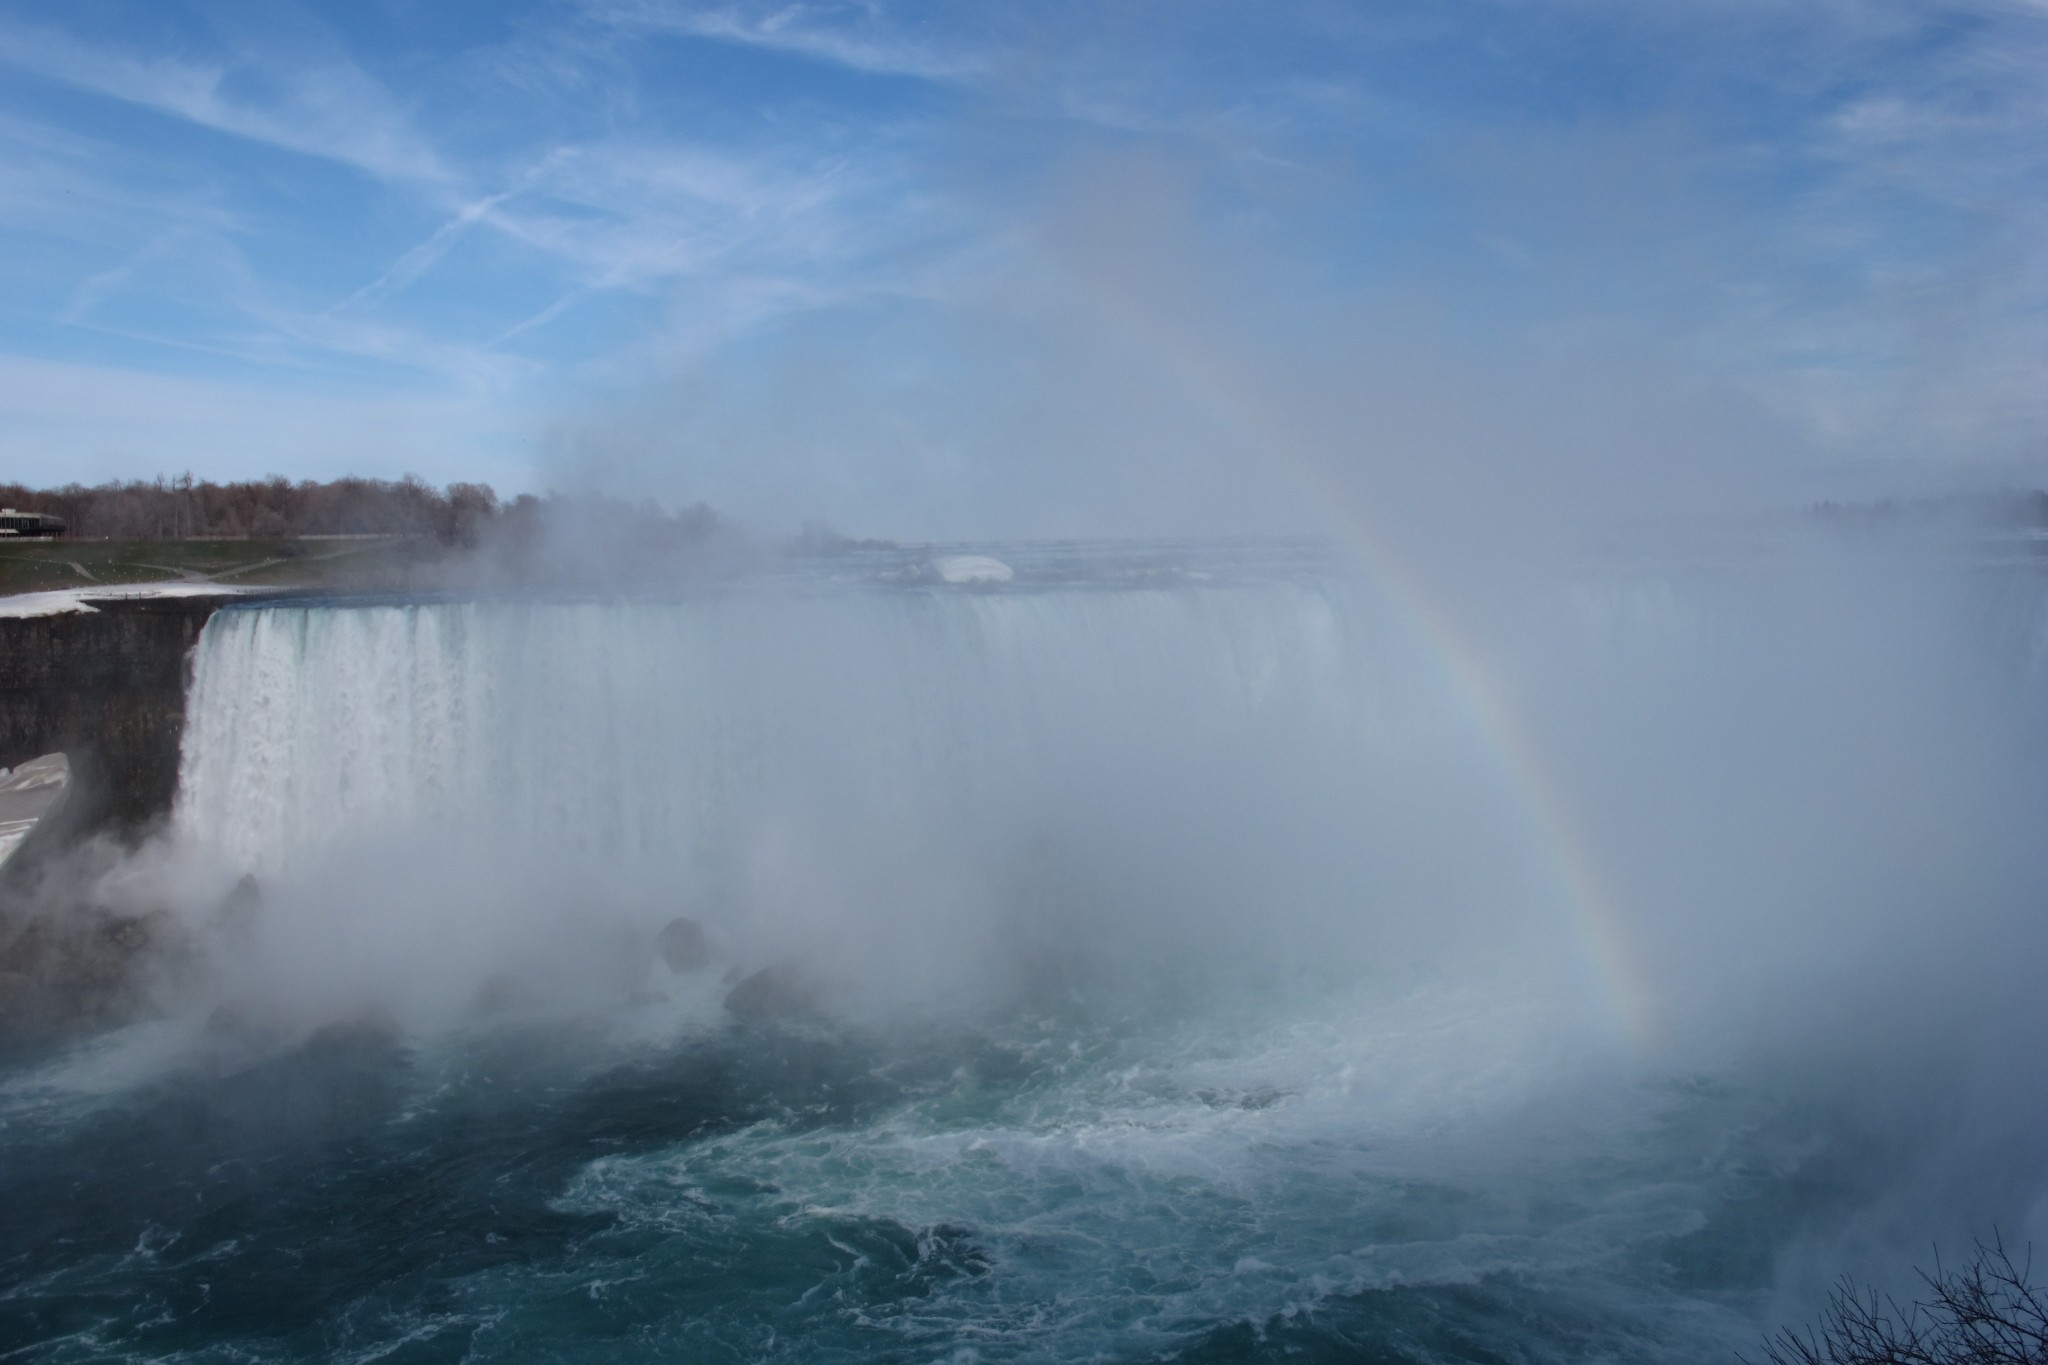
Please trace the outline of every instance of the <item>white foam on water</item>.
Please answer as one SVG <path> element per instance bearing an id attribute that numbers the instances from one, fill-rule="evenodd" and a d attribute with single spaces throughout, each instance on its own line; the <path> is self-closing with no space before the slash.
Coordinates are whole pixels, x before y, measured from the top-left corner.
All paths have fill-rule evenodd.
<path id="1" fill-rule="evenodd" d="M 1730 1177 L 1712 1152 L 1674 1150 L 1656 1125 L 1674 1101 L 1655 1086 L 1592 1087 L 1566 1021 L 1458 992 L 1427 991 L 1398 998 L 1318 999 L 1296 1016 L 1197 1022 L 1120 1038 L 1084 1040 L 1062 1030 L 1013 1038 L 1033 1077 L 1013 1093 L 988 1093 L 962 1083 L 855 1126 L 768 1122 L 657 1153 L 598 1159 L 575 1177 L 557 1207 L 615 1218 L 623 1238 L 642 1230 L 705 1237 L 751 1224 L 824 1230 L 873 1222 L 969 1245 L 983 1268 L 905 1304 L 863 1308 L 862 1323 L 913 1344 L 978 1339 L 1007 1358 L 1078 1358 L 1137 1349 L 1168 1350 L 1222 1323 L 1268 1324 L 1314 1314 L 1331 1301 L 1400 1286 L 1471 1286 L 1504 1276 L 1644 1306 L 1631 1257 L 1700 1226 Z M 1723 1306 L 1698 1302 L 1658 1311 L 1741 1342 L 1748 1320 Z M 835 1286 L 822 1283 L 816 1325 L 832 1323 Z"/>

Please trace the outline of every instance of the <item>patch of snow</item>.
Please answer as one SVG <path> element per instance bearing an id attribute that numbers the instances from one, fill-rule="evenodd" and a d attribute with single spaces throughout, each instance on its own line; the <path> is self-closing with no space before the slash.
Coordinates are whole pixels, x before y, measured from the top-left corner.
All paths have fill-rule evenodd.
<path id="1" fill-rule="evenodd" d="M 0 769 L 0 864 L 4 864 L 27 838 L 42 818 L 63 801 L 69 789 L 70 769 L 67 757 L 62 753 L 43 756 L 24 763 L 11 771 Z"/>
<path id="2" fill-rule="evenodd" d="M 15 619 L 97 611 L 96 603 L 201 596 L 227 596 L 263 590 L 253 586 L 181 581 L 162 582 L 78 588 L 0 596 L 0 618 Z"/>
<path id="3" fill-rule="evenodd" d="M 934 567 L 943 581 L 950 584 L 1008 583 L 1015 575 L 1010 566 L 995 558 L 983 555 L 955 555 L 934 560 Z"/>

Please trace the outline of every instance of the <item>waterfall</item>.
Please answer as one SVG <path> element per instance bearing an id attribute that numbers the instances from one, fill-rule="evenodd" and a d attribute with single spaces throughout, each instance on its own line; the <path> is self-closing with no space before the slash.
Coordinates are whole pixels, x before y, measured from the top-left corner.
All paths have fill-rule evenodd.
<path id="1" fill-rule="evenodd" d="M 1132 962 L 1196 951 L 1230 959 L 1323 952 L 1331 924 L 1362 941 L 1361 903 L 1402 903 L 1372 921 L 1373 952 L 1388 955 L 1402 936 L 1506 903 L 1535 874 L 1484 754 L 1432 683 L 1428 653 L 1358 601 L 1318 585 L 1269 583 L 1139 589 L 743 591 L 679 601 L 547 602 L 509 600 L 360 605 L 269 605 L 217 613 L 197 648 L 174 830 L 185 844 L 266 882 L 356 887 L 331 913 L 369 926 L 381 905 L 405 903 L 408 922 L 456 913 L 495 917 L 472 937 L 516 936 L 504 904 L 537 901 L 651 923 L 680 909 L 767 954 L 829 945 L 836 958 L 932 956 L 931 975 L 957 976 L 962 962 L 1081 951 Z M 1494 856 L 1445 860 L 1447 827 L 1470 849 L 1494 844 Z"/>
<path id="2" fill-rule="evenodd" d="M 725 835 L 732 813 L 773 800 L 845 809 L 912 806 L 955 827 L 984 816 L 1065 761 L 1101 768 L 1105 745 L 1128 757 L 1178 743 L 1222 744 L 1262 723 L 1297 725 L 1336 714 L 1343 636 L 1330 602 L 1312 590 L 1274 589 L 1200 592 L 747 594 L 671 603 L 470 602 L 363 606 L 271 606 L 216 614 L 197 649 L 176 821 L 183 831 L 258 871 L 276 871 L 354 831 L 404 828 L 626 862 L 661 861 Z"/>
<path id="3" fill-rule="evenodd" d="M 1077 954 L 1127 964 L 1195 954 L 1223 973 L 1416 964 L 1468 974 L 1577 979 L 1588 1002 L 1629 992 L 1716 1029 L 1730 998 L 1799 972 L 1873 905 L 1939 883 L 2022 883 L 2030 845 L 2010 828 L 2032 800 L 2041 587 L 2032 576 L 1879 578 L 1825 564 L 1808 573 L 1610 576 L 1542 597 L 1458 668 L 1410 610 L 1343 580 L 1306 576 L 1164 586 L 760 585 L 675 600 L 277 604 L 221 610 L 206 627 L 195 660 L 174 829 L 183 845 L 271 885 L 328 888 L 301 918 L 393 935 L 392 957 L 462 944 L 560 942 L 521 922 L 699 919 L 758 958 L 814 950 L 870 975 Z M 1504 705 L 1473 703 L 1479 667 Z"/>

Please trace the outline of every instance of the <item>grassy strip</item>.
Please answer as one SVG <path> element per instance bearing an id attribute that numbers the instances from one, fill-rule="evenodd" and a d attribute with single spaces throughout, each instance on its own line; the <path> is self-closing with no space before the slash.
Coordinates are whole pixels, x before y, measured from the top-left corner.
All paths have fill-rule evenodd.
<path id="1" fill-rule="evenodd" d="M 421 537 L 380 537 L 376 538 L 147 541 L 64 540 L 0 543 L 0 594 L 145 582 L 210 580 L 230 584 L 371 589 L 402 586 L 449 554 L 441 544 Z"/>

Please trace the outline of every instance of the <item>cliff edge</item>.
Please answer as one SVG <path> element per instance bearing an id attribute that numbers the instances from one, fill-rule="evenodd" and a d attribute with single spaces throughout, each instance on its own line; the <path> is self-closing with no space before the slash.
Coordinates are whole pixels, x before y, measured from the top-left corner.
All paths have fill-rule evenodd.
<path id="1" fill-rule="evenodd" d="M 12 767 L 43 754 L 62 752 L 70 757 L 74 787 L 62 817 L 73 833 L 105 829 L 128 834 L 168 812 L 176 792 L 190 653 L 208 619 L 224 599 L 194 596 L 101 602 L 94 611 L 0 618 L 0 767 Z"/>

